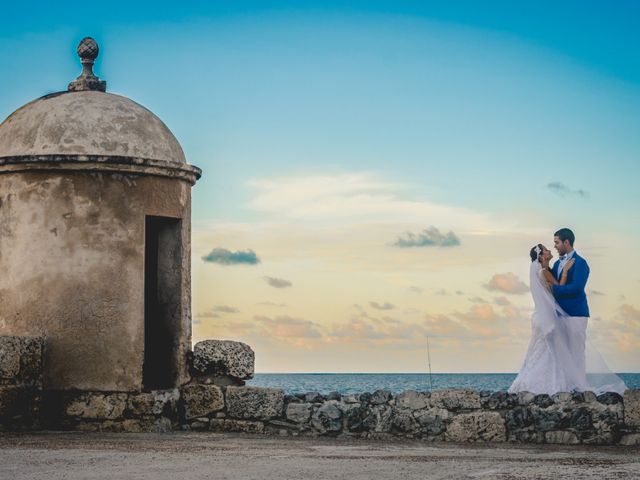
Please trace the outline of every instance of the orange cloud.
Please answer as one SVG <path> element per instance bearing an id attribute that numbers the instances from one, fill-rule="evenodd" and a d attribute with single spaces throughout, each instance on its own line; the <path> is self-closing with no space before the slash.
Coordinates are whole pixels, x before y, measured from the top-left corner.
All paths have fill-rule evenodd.
<path id="1" fill-rule="evenodd" d="M 523 294 L 529 292 L 529 287 L 524 283 L 514 274 L 510 272 L 502 274 L 496 274 L 490 279 L 489 283 L 484 285 L 485 288 L 491 291 L 498 291 L 511 294 Z"/>

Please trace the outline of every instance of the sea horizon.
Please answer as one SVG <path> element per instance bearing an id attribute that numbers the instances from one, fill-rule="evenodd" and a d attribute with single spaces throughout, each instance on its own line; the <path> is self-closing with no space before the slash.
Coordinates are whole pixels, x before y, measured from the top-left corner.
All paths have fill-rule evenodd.
<path id="1" fill-rule="evenodd" d="M 325 372 L 263 372 L 254 374 L 254 377 L 245 383 L 250 386 L 273 388 L 279 388 L 290 394 L 312 392 L 327 394 L 333 392 L 344 394 L 371 392 L 381 389 L 397 393 L 407 390 L 426 391 L 459 388 L 465 388 L 478 390 L 507 391 L 509 387 L 517 376 L 516 372 L 464 373 L 419 373 L 403 372 L 387 373 L 373 372 L 351 373 Z M 629 388 L 640 388 L 640 372 L 616 372 Z"/>

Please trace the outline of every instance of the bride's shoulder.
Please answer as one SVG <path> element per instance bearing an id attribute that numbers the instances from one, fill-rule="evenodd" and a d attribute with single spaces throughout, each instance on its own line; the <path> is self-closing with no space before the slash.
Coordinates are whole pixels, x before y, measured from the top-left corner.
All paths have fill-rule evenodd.
<path id="1" fill-rule="evenodd" d="M 531 267 L 534 269 L 535 274 L 540 280 L 545 281 L 546 281 L 545 275 L 544 271 L 546 270 L 539 264 Z"/>

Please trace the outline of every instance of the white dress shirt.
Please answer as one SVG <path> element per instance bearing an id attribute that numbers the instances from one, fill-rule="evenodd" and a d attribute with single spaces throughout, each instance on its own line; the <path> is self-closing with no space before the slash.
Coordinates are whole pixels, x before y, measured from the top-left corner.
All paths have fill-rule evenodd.
<path id="1" fill-rule="evenodd" d="M 557 272 L 557 278 L 560 279 L 561 277 L 562 272 L 565 266 L 568 262 L 573 256 L 576 250 L 572 250 L 571 252 L 560 257 L 558 261 L 559 261 L 559 266 Z"/>

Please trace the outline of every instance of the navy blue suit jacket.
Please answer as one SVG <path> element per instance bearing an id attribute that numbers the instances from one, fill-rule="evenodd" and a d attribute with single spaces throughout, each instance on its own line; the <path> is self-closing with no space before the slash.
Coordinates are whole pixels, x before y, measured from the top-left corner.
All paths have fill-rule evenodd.
<path id="1" fill-rule="evenodd" d="M 552 285 L 553 294 L 560 307 L 570 316 L 589 317 L 590 314 L 585 291 L 585 287 L 587 282 L 590 271 L 589 267 L 585 259 L 581 257 L 575 252 L 572 258 L 575 259 L 575 263 L 568 272 L 566 285 Z M 559 261 L 556 261 L 552 269 L 555 278 L 558 278 Z"/>

